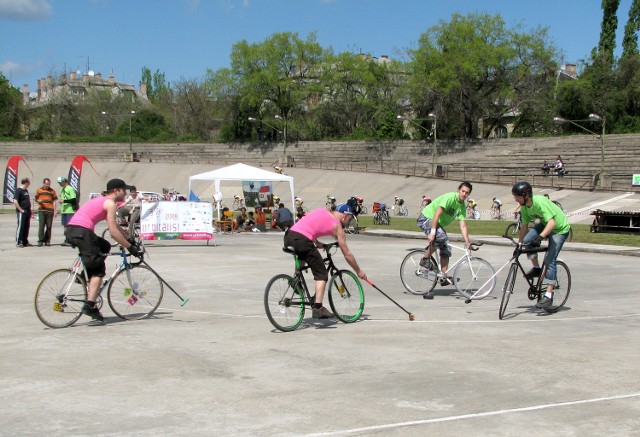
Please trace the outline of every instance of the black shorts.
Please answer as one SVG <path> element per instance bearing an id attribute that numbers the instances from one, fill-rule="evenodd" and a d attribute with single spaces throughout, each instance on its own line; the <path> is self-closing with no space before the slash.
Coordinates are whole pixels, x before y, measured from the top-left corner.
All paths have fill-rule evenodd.
<path id="1" fill-rule="evenodd" d="M 315 280 L 328 281 L 328 273 L 322 256 L 312 240 L 297 232 L 289 230 L 285 235 L 284 240 L 284 245 L 293 247 L 295 252 L 299 259 L 306 262 L 311 269 L 314 279 Z"/>
<path id="2" fill-rule="evenodd" d="M 66 228 L 65 235 L 71 245 L 78 248 L 86 271 L 89 278 L 96 276 L 99 277 L 104 277 L 106 273 L 105 256 L 111 249 L 110 243 L 104 239 L 98 236 L 92 231 L 87 228 L 71 225 Z"/>

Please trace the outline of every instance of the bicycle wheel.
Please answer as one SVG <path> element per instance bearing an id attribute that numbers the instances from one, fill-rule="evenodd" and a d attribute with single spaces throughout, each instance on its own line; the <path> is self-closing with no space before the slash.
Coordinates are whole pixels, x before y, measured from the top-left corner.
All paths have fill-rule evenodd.
<path id="1" fill-rule="evenodd" d="M 481 258 L 471 257 L 469 259 L 465 259 L 456 266 L 453 275 L 454 281 L 456 288 L 460 294 L 468 299 L 481 299 L 489 295 L 495 287 L 496 282 L 495 271 L 489 262 Z"/>
<path id="2" fill-rule="evenodd" d="M 571 286 L 571 275 L 568 266 L 562 261 L 557 261 L 557 268 L 556 272 L 557 276 L 556 280 L 556 284 L 554 288 L 553 303 L 550 307 L 543 309 L 549 313 L 554 313 L 564 306 L 569 297 Z M 539 295 L 539 299 L 544 294 L 545 290 L 543 289 Z"/>
<path id="3" fill-rule="evenodd" d="M 37 316 L 42 323 L 51 328 L 62 328 L 70 326 L 78 320 L 82 316 L 81 309 L 87 298 L 87 285 L 84 276 L 80 275 L 73 275 L 69 269 L 57 269 L 46 275 L 41 281 L 37 288 L 34 301 L 35 309 Z"/>
<path id="4" fill-rule="evenodd" d="M 352 217 L 352 218 L 344 229 L 346 233 L 351 234 L 357 234 L 358 232 L 358 221 L 357 217 L 353 216 Z"/>
<path id="5" fill-rule="evenodd" d="M 499 319 L 502 320 L 504 316 L 510 297 L 513 293 L 517 274 L 518 272 L 518 268 L 517 264 L 512 264 L 509 270 L 509 272 L 503 288 L 503 294 L 499 310 Z"/>
<path id="6" fill-rule="evenodd" d="M 404 216 L 404 217 L 408 216 L 409 212 L 407 207 L 404 205 L 403 204 L 400 210 L 400 216 Z"/>
<path id="7" fill-rule="evenodd" d="M 368 214 L 368 208 L 366 206 L 362 205 L 361 206 L 361 214 L 365 214 L 364 215 Z"/>
<path id="8" fill-rule="evenodd" d="M 519 231 L 518 228 L 517 223 L 510 223 L 506 228 L 504 236 L 505 235 L 511 236 L 515 236 L 517 235 Z"/>
<path id="9" fill-rule="evenodd" d="M 383 215 L 382 214 L 381 224 L 388 225 L 390 225 L 390 216 L 388 212 L 389 211 L 385 211 Z"/>
<path id="10" fill-rule="evenodd" d="M 336 317 L 344 323 L 351 323 L 357 321 L 363 313 L 364 305 L 364 294 L 361 283 L 357 277 L 353 272 L 346 270 L 339 270 L 330 278 L 328 286 L 329 290 L 329 300 L 330 306 Z"/>
<path id="11" fill-rule="evenodd" d="M 378 212 L 375 212 L 373 216 L 373 224 L 376 225 L 381 224 Z"/>
<path id="12" fill-rule="evenodd" d="M 153 314 L 160 304 L 163 296 L 163 284 L 159 277 L 151 270 L 147 266 L 141 265 L 135 265 L 128 269 L 123 269 L 118 272 L 109 285 L 107 297 L 109 305 L 112 310 L 118 317 L 128 320 L 135 320 L 147 318 Z"/>
<path id="13" fill-rule="evenodd" d="M 303 292 L 291 276 L 284 274 L 280 274 L 273 277 L 266 286 L 264 296 L 264 301 L 265 311 L 269 320 L 275 328 L 285 332 L 293 331 L 299 326 L 303 319 L 305 311 Z"/>
<path id="14" fill-rule="evenodd" d="M 415 295 L 421 295 L 428 293 L 434 289 L 438 281 L 437 271 L 431 270 L 420 266 L 420 262 L 424 255 L 425 251 L 421 249 L 416 249 L 407 254 L 403 260 L 400 269 L 400 275 L 401 281 L 406 290 Z M 437 265 L 434 257 L 432 255 L 431 259 L 432 265 Z"/>

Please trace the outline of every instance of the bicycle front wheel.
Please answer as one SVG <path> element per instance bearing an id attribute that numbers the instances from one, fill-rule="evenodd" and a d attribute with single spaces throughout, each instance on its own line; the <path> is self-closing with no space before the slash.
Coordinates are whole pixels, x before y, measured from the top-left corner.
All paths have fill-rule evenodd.
<path id="1" fill-rule="evenodd" d="M 453 275 L 456 288 L 461 295 L 468 299 L 481 299 L 489 295 L 493 290 L 496 284 L 495 271 L 489 262 L 481 258 L 473 257 L 465 259 L 456 266 Z"/>
<path id="2" fill-rule="evenodd" d="M 569 297 L 571 286 L 571 275 L 568 266 L 562 261 L 557 261 L 556 264 L 557 268 L 556 273 L 557 276 L 556 283 L 554 287 L 553 302 L 551 306 L 544 310 L 549 313 L 554 313 L 564 306 Z M 542 296 L 546 290 L 546 286 L 543 285 L 539 296 Z"/>
<path id="3" fill-rule="evenodd" d="M 75 275 L 68 269 L 57 269 L 46 275 L 41 281 L 37 288 L 34 301 L 36 314 L 40 321 L 50 328 L 62 328 L 70 326 L 76 322 L 82 315 L 81 310 L 87 298 L 87 285 L 84 276 L 80 275 Z"/>
<path id="4" fill-rule="evenodd" d="M 303 319 L 305 311 L 303 292 L 297 285 L 295 280 L 291 276 L 284 274 L 279 274 L 272 278 L 266 286 L 264 296 L 264 301 L 265 311 L 269 320 L 275 328 L 284 332 L 293 331 L 299 326 Z"/>
<path id="5" fill-rule="evenodd" d="M 146 318 L 152 315 L 159 306 L 163 296 L 163 284 L 159 277 L 149 268 L 143 265 L 135 265 L 128 269 L 123 269 L 118 272 L 109 285 L 108 294 L 108 302 L 111 309 L 118 317 L 128 320 L 137 320 Z"/>
<path id="6" fill-rule="evenodd" d="M 499 319 L 502 320 L 504 316 L 509 300 L 514 290 L 516 278 L 518 272 L 518 268 L 517 264 L 512 264 L 509 270 L 509 272 L 503 288 L 503 294 L 499 310 Z"/>
<path id="7" fill-rule="evenodd" d="M 357 277 L 353 272 L 346 270 L 340 270 L 330 278 L 328 286 L 329 288 L 329 303 L 335 316 L 344 323 L 351 323 L 357 321 L 363 313 L 364 307 L 364 294 L 361 283 Z"/>
<path id="8" fill-rule="evenodd" d="M 431 291 L 435 288 L 438 278 L 437 271 L 425 268 L 419 265 L 425 253 L 424 250 L 418 249 L 412 251 L 406 255 L 402 262 L 400 269 L 400 275 L 401 281 L 406 290 L 415 295 L 422 295 Z M 433 266 L 437 265 L 434 257 L 432 255 L 431 260 Z"/>
<path id="9" fill-rule="evenodd" d="M 519 230 L 518 229 L 517 223 L 512 223 L 508 225 L 505 230 L 505 235 L 510 236 L 514 236 L 517 234 Z"/>

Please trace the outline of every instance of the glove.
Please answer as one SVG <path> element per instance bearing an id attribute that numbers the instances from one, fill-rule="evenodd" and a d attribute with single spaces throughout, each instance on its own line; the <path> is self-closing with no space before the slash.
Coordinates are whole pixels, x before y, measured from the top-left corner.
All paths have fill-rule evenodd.
<path id="1" fill-rule="evenodd" d="M 133 243 L 132 243 L 130 247 L 129 246 L 128 251 L 132 256 L 137 257 L 139 258 L 142 252 L 140 248 L 137 244 Z"/>
<path id="2" fill-rule="evenodd" d="M 535 248 L 540 247 L 542 240 L 543 242 L 543 237 L 542 237 L 539 235 L 537 235 L 529 244 L 530 247 Z"/>

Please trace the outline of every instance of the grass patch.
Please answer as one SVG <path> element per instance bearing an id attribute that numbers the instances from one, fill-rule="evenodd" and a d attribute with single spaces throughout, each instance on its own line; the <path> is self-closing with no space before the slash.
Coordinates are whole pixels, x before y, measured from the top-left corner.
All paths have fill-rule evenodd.
<path id="1" fill-rule="evenodd" d="M 634 247 L 640 247 L 640 235 L 608 233 L 590 233 L 590 225 L 584 224 L 576 224 L 572 226 L 574 235 L 572 242 L 588 243 L 592 244 L 611 245 Z M 470 236 L 481 235 L 502 236 L 508 224 L 513 223 L 508 220 L 466 220 L 467 226 Z M 404 218 L 392 216 L 390 226 L 374 225 L 372 216 L 364 216 L 362 215 L 358 218 L 360 226 L 372 229 L 387 229 L 410 231 L 419 231 L 415 218 Z M 459 223 L 456 220 L 444 229 L 449 233 L 454 234 L 460 234 Z"/>

